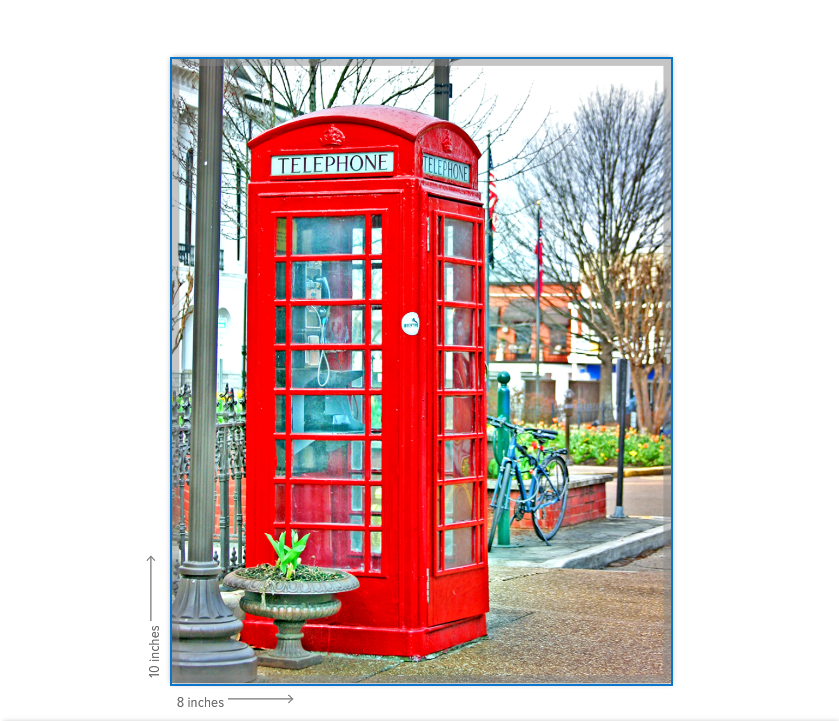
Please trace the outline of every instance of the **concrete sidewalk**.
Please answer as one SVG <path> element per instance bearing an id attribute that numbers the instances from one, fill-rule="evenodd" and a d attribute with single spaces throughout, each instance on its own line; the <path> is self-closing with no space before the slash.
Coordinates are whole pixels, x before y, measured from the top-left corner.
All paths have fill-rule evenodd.
<path id="1" fill-rule="evenodd" d="M 620 520 L 603 519 L 561 529 L 548 546 L 537 538 L 531 528 L 511 529 L 511 548 L 494 547 L 489 556 L 490 611 L 487 615 L 487 637 L 420 660 L 397 657 L 326 654 L 322 664 L 295 672 L 260 667 L 258 682 L 271 684 L 364 683 L 384 684 L 589 683 L 670 683 L 670 518 L 649 517 Z M 633 561 L 621 561 L 643 553 L 646 557 Z"/>
<path id="2" fill-rule="evenodd" d="M 531 528 L 511 528 L 510 547 L 504 547 L 494 544 L 489 554 L 489 566 L 556 568 L 578 568 L 595 569 L 602 568 L 614 561 L 638 555 L 643 552 L 669 545 L 671 541 L 671 527 L 669 518 L 659 517 L 633 517 L 624 519 L 599 519 L 559 530 L 555 537 L 547 544 L 539 539 Z"/>

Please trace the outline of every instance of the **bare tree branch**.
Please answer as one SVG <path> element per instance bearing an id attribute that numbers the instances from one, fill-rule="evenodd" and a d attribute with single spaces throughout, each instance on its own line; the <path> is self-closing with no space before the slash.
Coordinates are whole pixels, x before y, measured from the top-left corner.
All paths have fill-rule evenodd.
<path id="1" fill-rule="evenodd" d="M 541 201 L 543 228 L 543 274 L 546 282 L 562 287 L 581 321 L 590 329 L 585 333 L 601 346 L 601 362 L 611 364 L 611 347 L 628 348 L 626 333 L 632 328 L 624 323 L 622 299 L 629 290 L 626 284 L 615 285 L 620 279 L 644 277 L 644 265 L 651 256 L 669 259 L 670 176 L 669 167 L 670 129 L 664 96 L 655 92 L 649 100 L 613 86 L 607 95 L 596 92 L 581 104 L 575 115 L 574 135 L 569 142 L 562 143 L 569 129 L 546 125 L 542 136 L 532 141 L 533 164 L 516 178 L 516 188 L 523 204 L 516 212 L 498 213 L 499 229 L 495 237 L 497 246 L 507 246 L 503 270 L 496 271 L 517 282 L 532 282 L 535 275 L 535 224 L 537 201 Z M 611 394 L 611 374 L 601 374 L 601 398 Z M 656 411 L 651 418 L 660 418 Z"/>

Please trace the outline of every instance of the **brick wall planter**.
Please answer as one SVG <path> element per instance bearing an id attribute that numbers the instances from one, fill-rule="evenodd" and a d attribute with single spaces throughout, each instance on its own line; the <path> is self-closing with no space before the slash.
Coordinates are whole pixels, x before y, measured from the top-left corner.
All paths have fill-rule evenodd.
<path id="1" fill-rule="evenodd" d="M 562 527 L 606 517 L 606 495 L 605 484 L 615 479 L 612 473 L 598 473 L 592 474 L 570 475 L 570 484 L 565 516 L 562 522 Z M 497 479 L 488 479 L 487 483 L 488 491 L 488 498 L 487 505 L 489 518 L 492 518 L 492 510 L 489 506 Z M 518 528 L 531 528 L 532 524 L 529 514 L 520 521 L 513 521 L 511 527 Z M 511 498 L 518 498 L 519 494 L 517 488 L 511 492 Z"/>

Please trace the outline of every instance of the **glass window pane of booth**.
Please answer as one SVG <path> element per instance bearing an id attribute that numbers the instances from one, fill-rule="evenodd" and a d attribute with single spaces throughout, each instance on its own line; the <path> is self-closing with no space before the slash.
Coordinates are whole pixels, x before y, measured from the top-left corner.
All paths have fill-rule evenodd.
<path id="1" fill-rule="evenodd" d="M 370 526 L 382 526 L 382 521 L 381 517 L 382 509 L 382 486 L 371 486 L 371 511 Z"/>
<path id="2" fill-rule="evenodd" d="M 444 532 L 444 569 L 456 568 L 474 563 L 474 546 L 473 542 L 474 532 L 474 527 L 465 527 Z"/>
<path id="3" fill-rule="evenodd" d="M 275 486 L 275 517 L 274 522 L 281 525 L 285 520 L 285 483 L 277 483 Z"/>
<path id="4" fill-rule="evenodd" d="M 285 351 L 279 351 L 275 353 L 276 366 L 275 387 L 279 389 L 285 388 Z"/>
<path id="5" fill-rule="evenodd" d="M 331 262 L 319 261 L 293 262 L 292 279 L 292 298 L 297 299 L 305 298 L 314 300 L 331 299 L 363 299 L 365 283 L 364 264 L 363 261 L 337 261 Z"/>
<path id="6" fill-rule="evenodd" d="M 471 308 L 458 308 L 442 307 L 443 321 L 440 326 L 441 334 L 441 343 L 448 345 L 466 345 L 470 346 L 474 344 L 473 322 L 474 312 Z"/>
<path id="7" fill-rule="evenodd" d="M 382 532 L 371 532 L 370 535 L 371 557 L 370 562 L 370 570 L 373 572 L 381 572 L 382 568 Z"/>
<path id="8" fill-rule="evenodd" d="M 444 461 L 443 465 L 444 479 L 449 480 L 475 476 L 474 451 L 474 439 L 462 439 L 460 440 L 448 440 L 444 442 Z"/>
<path id="9" fill-rule="evenodd" d="M 275 432 L 280 433 L 284 433 L 285 429 L 285 395 L 277 395 L 275 398 Z"/>
<path id="10" fill-rule="evenodd" d="M 443 300 L 453 302 L 474 302 L 473 288 L 474 272 L 473 266 L 453 263 L 444 263 L 442 283 L 439 291 Z"/>
<path id="11" fill-rule="evenodd" d="M 364 396 L 358 395 L 292 395 L 292 432 L 296 434 L 364 434 L 363 410 Z"/>
<path id="12" fill-rule="evenodd" d="M 307 528 L 301 528 L 298 532 L 299 536 L 310 534 L 306 547 L 301 557 L 301 562 L 307 565 L 314 565 L 329 568 L 336 568 L 350 570 L 363 570 L 364 558 L 364 553 L 353 543 L 355 532 L 347 530 Z"/>
<path id="13" fill-rule="evenodd" d="M 444 388 L 449 389 L 474 389 L 474 354 L 463 352 L 444 352 Z"/>
<path id="14" fill-rule="evenodd" d="M 330 344 L 364 344 L 364 306 L 347 306 L 317 305 L 302 305 L 292 307 L 292 343 L 313 345 Z"/>
<path id="15" fill-rule="evenodd" d="M 363 525 L 365 507 L 364 502 L 364 487 L 359 485 L 299 484 L 291 484 L 291 523 L 312 523 L 323 524 L 334 523 Z"/>
<path id="16" fill-rule="evenodd" d="M 444 430 L 447 434 L 456 433 L 475 433 L 475 396 L 445 396 L 443 399 L 443 406 Z"/>
<path id="17" fill-rule="evenodd" d="M 293 218 L 292 222 L 293 228 L 292 255 L 301 255 L 364 254 L 364 237 L 365 219 L 363 215 L 354 216 L 316 217 Z"/>
<path id="18" fill-rule="evenodd" d="M 382 465 L 381 467 L 382 441 L 371 441 L 370 446 L 370 469 L 381 472 Z"/>
<path id="19" fill-rule="evenodd" d="M 281 255 L 286 255 L 287 224 L 287 220 L 286 217 L 282 216 L 276 219 L 276 254 Z"/>
<path id="20" fill-rule="evenodd" d="M 371 255 L 382 254 L 382 215 L 373 215 L 371 218 Z"/>
<path id="21" fill-rule="evenodd" d="M 312 389 L 327 388 L 350 388 L 359 389 L 364 387 L 364 351 L 336 350 L 316 349 L 292 351 L 293 365 L 292 372 L 291 387 L 295 389 L 308 388 Z"/>
<path id="22" fill-rule="evenodd" d="M 278 262 L 276 265 L 276 271 L 275 296 L 277 300 L 284 300 L 286 297 L 286 283 L 285 262 Z"/>
<path id="23" fill-rule="evenodd" d="M 473 495 L 474 483 L 448 485 L 441 487 L 443 506 L 442 522 L 446 525 L 474 520 L 474 510 Z"/>
<path id="24" fill-rule="evenodd" d="M 382 299 L 382 265 L 381 261 L 373 261 L 371 271 L 371 299 Z"/>
<path id="25" fill-rule="evenodd" d="M 382 412 L 382 397 L 379 395 L 370 395 L 371 419 L 370 427 L 372 433 L 380 433 L 382 426 L 381 418 Z"/>
<path id="26" fill-rule="evenodd" d="M 383 351 L 379 350 L 371 351 L 371 371 L 370 388 L 382 388 L 382 355 Z"/>
<path id="27" fill-rule="evenodd" d="M 443 252 L 445 256 L 469 259 L 474 259 L 473 240 L 473 223 L 465 221 L 449 218 L 445 218 L 444 223 L 444 248 Z"/>
<path id="28" fill-rule="evenodd" d="M 293 439 L 292 444 L 293 461 L 292 476 L 297 478 L 352 479 L 363 471 L 362 464 L 364 441 L 334 440 Z"/>
<path id="29" fill-rule="evenodd" d="M 275 458 L 276 470 L 275 472 L 276 476 L 285 476 L 285 441 L 281 440 L 275 440 Z"/>
<path id="30" fill-rule="evenodd" d="M 279 344 L 285 344 L 286 326 L 286 313 L 284 305 L 276 308 L 275 332 L 276 331 L 275 343 Z"/>

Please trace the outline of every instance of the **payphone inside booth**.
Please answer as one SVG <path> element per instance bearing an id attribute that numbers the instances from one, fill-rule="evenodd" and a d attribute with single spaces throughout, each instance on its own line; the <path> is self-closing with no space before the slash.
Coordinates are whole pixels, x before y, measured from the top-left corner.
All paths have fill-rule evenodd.
<path id="1" fill-rule="evenodd" d="M 380 106 L 356 106 L 312 113 L 274 128 L 251 141 L 252 167 L 249 202 L 247 522 L 249 565 L 272 561 L 273 549 L 259 538 L 293 530 L 310 535 L 302 563 L 348 570 L 359 578 L 361 588 L 341 598 L 342 608 L 333 618 L 306 625 L 304 643 L 311 650 L 419 657 L 485 635 L 488 605 L 484 343 L 485 335 L 483 209 L 477 187 L 478 149 L 468 135 L 454 124 L 415 112 Z M 276 641 L 272 623 L 248 616 L 242 638 L 255 646 L 272 647 Z"/>

